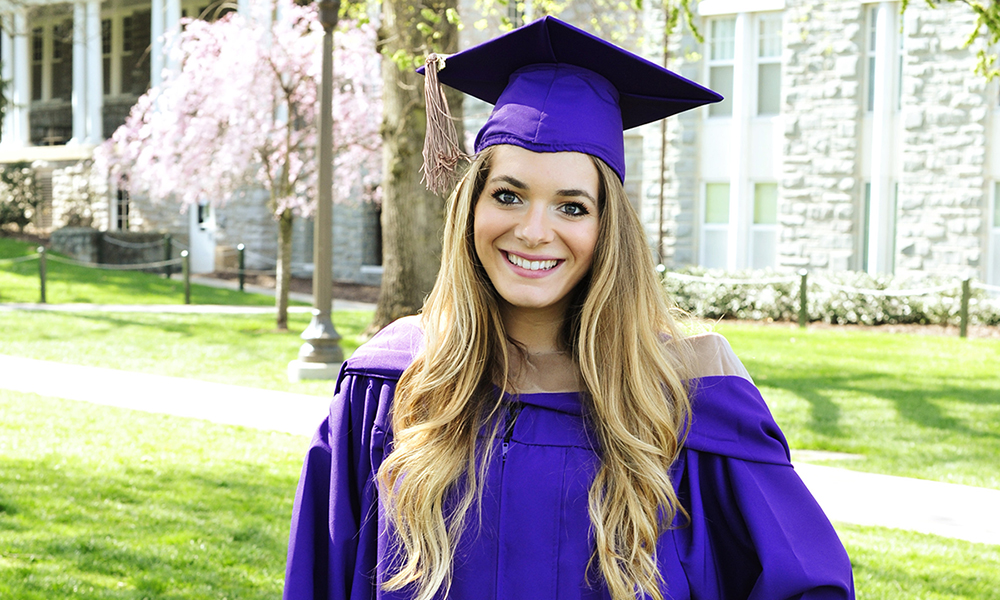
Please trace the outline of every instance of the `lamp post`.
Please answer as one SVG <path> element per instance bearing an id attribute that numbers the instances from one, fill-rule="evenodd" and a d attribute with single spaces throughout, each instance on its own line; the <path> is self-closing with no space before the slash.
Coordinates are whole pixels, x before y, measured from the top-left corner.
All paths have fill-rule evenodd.
<path id="1" fill-rule="evenodd" d="M 301 335 L 304 342 L 299 351 L 298 359 L 290 362 L 288 366 L 289 379 L 293 381 L 304 379 L 331 379 L 336 377 L 343 359 L 343 351 L 339 345 L 341 337 L 336 331 L 331 319 L 332 305 L 332 246 L 333 168 L 332 103 L 333 81 L 333 32 L 339 17 L 340 0 L 320 0 L 318 4 L 320 21 L 324 30 L 322 50 L 322 65 L 320 87 L 320 114 L 318 120 L 319 135 L 317 152 L 318 170 L 317 208 L 314 223 L 313 315 L 310 323 Z"/>

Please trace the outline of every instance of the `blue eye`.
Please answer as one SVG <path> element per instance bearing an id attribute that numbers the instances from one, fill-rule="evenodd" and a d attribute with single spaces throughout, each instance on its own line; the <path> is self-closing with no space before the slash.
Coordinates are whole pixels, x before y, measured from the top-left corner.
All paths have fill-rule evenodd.
<path id="1" fill-rule="evenodd" d="M 583 204 L 574 202 L 565 204 L 561 207 L 562 212 L 570 216 L 584 216 L 589 214 L 589 211 Z"/>
<path id="2" fill-rule="evenodd" d="M 520 201 L 520 198 L 513 192 L 504 188 L 493 191 L 492 196 L 499 204 L 506 205 L 513 204 Z"/>

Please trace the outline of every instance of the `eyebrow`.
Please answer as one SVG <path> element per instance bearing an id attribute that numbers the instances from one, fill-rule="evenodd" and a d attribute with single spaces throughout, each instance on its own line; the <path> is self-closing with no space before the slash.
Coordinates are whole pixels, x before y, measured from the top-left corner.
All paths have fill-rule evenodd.
<path id="1" fill-rule="evenodd" d="M 584 190 L 573 188 L 571 189 L 561 189 L 556 191 L 556 195 L 560 197 L 580 197 L 587 198 L 596 205 L 597 201 L 591 194 Z M 504 182 L 523 190 L 529 190 L 530 186 L 514 177 L 507 175 L 499 175 L 488 180 L 491 183 Z"/>

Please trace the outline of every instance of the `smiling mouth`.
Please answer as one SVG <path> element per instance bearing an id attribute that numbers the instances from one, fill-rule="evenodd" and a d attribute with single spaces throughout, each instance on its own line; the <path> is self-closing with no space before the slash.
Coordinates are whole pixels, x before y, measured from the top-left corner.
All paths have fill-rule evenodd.
<path id="1" fill-rule="evenodd" d="M 554 268 L 560 262 L 556 260 L 529 261 L 505 251 L 505 256 L 510 263 L 521 268 L 532 271 L 545 271 Z"/>

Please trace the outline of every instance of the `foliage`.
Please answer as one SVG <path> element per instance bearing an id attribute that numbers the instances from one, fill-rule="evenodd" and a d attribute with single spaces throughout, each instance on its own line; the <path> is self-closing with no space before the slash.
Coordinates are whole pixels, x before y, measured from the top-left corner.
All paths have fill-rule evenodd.
<path id="1" fill-rule="evenodd" d="M 859 272 L 811 274 L 808 279 L 807 298 L 808 320 L 836 324 L 884 325 L 891 324 L 958 324 L 961 300 L 961 281 L 953 278 L 923 276 L 919 278 L 881 276 L 875 277 Z M 664 277 L 664 285 L 678 308 L 692 316 L 710 319 L 734 318 L 747 320 L 794 321 L 798 319 L 800 303 L 800 281 L 797 276 L 766 270 L 752 270 L 733 273 L 699 267 L 688 267 L 675 273 L 705 278 L 703 282 Z M 991 296 L 979 287 L 971 291 L 969 310 L 971 323 L 981 325 L 1000 325 L 1000 299 Z"/>
<path id="2" fill-rule="evenodd" d="M 67 179 L 67 188 L 59 195 L 63 198 L 62 207 L 63 212 L 61 221 L 64 226 L 71 227 L 91 227 L 93 223 L 95 205 L 102 200 L 106 200 L 106 196 L 101 191 L 102 186 L 91 167 L 92 160 L 82 161 L 64 170 L 64 175 Z"/>
<path id="3" fill-rule="evenodd" d="M 981 35 L 985 36 L 986 45 L 977 51 L 977 61 L 975 72 L 983 76 L 989 81 L 1000 75 L 1000 70 L 997 66 L 998 54 L 987 49 L 994 49 L 1000 41 L 1000 6 L 997 2 L 990 0 L 983 1 L 977 0 L 943 0 L 949 3 L 960 3 L 966 5 L 976 16 L 975 26 L 969 33 L 963 47 L 970 47 Z M 924 0 L 929 8 L 937 8 L 941 0 Z M 911 0 L 901 0 L 901 12 L 905 12 Z"/>
<path id="4" fill-rule="evenodd" d="M 17 162 L 0 166 L 0 228 L 8 224 L 15 225 L 21 232 L 33 220 L 41 204 L 41 197 L 36 175 L 30 163 L 24 162 Z"/>

